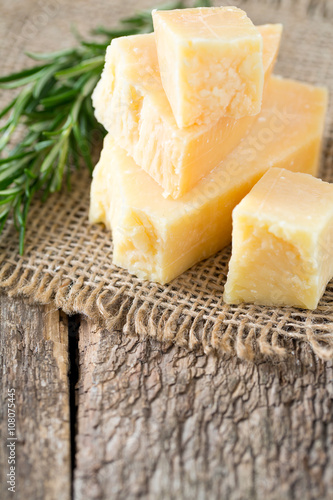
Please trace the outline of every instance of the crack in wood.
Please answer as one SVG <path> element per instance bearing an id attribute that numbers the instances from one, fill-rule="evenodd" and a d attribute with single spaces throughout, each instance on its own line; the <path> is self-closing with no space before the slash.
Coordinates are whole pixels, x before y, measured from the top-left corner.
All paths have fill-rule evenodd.
<path id="1" fill-rule="evenodd" d="M 69 386 L 69 398 L 70 420 L 70 437 L 71 459 L 71 498 L 74 499 L 73 484 L 74 472 L 76 465 L 76 448 L 77 424 L 77 412 L 78 408 L 77 393 L 77 385 L 79 378 L 79 352 L 78 345 L 79 339 L 80 315 L 68 316 L 68 352 L 69 368 L 68 372 Z"/>

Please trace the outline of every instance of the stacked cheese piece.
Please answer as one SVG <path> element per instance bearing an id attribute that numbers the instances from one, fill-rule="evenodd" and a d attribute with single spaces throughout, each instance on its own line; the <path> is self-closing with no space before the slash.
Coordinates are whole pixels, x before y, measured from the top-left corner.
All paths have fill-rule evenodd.
<path id="1" fill-rule="evenodd" d="M 104 71 L 93 96 L 96 117 L 108 131 L 99 163 L 95 168 L 91 192 L 90 221 L 103 223 L 112 230 L 114 248 L 113 263 L 127 269 L 138 277 L 164 283 L 168 282 L 200 260 L 208 257 L 231 242 L 232 211 L 271 166 L 316 175 L 327 99 L 326 90 L 271 75 L 278 51 L 282 30 L 281 25 L 254 26 L 242 10 L 232 7 L 153 11 L 154 33 L 114 39 L 107 51 Z"/>

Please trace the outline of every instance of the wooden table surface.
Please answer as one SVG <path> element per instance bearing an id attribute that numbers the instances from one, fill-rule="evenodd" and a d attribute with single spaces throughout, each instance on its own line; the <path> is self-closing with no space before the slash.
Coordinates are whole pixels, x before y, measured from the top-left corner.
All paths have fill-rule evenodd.
<path id="1" fill-rule="evenodd" d="M 101 330 L 84 317 L 68 317 L 51 306 L 32 305 L 23 299 L 15 299 L 0 295 L 0 352 L 2 371 L 0 386 L 2 397 L 0 430 L 1 444 L 0 468 L 1 474 L 0 498 L 63 500 L 73 499 L 231 499 L 331 499 L 333 490 L 333 459 L 332 364 L 319 361 L 307 348 L 295 343 L 293 355 L 285 361 L 269 361 L 252 364 L 230 357 L 217 358 L 189 352 L 174 346 L 163 346 L 151 340 L 139 342 L 120 333 Z M 7 404 L 9 390 L 14 388 L 16 401 L 16 497 L 8 490 Z"/>

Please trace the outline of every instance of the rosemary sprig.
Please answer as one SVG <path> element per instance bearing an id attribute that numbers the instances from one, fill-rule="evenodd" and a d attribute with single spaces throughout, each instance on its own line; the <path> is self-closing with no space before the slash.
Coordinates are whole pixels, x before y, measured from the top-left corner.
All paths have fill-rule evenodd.
<path id="1" fill-rule="evenodd" d="M 42 193 L 43 201 L 52 193 L 61 189 L 65 177 L 70 188 L 71 165 L 79 168 L 81 158 L 91 173 L 93 168 L 91 155 L 92 145 L 92 134 L 97 131 L 104 136 L 104 130 L 95 119 L 91 103 L 91 94 L 103 70 L 105 51 L 112 39 L 121 36 L 150 32 L 153 28 L 150 10 L 144 10 L 134 16 L 123 20 L 119 29 L 111 30 L 101 27 L 96 28 L 92 34 L 101 38 L 92 41 L 80 40 L 77 47 L 44 54 L 26 53 L 38 63 L 31 68 L 4 76 L 0 78 L 0 89 L 14 89 L 22 87 L 19 93 L 0 113 L 0 119 L 6 119 L 0 131 L 0 235 L 9 216 L 13 215 L 14 223 L 19 233 L 19 252 L 23 254 L 28 211 L 32 200 L 37 192 Z M 10 141 L 16 129 L 23 125 L 25 132 L 23 139 L 14 147 L 9 148 Z M 184 8 L 184 3 L 180 1 L 159 7 L 165 9 Z M 199 0 L 195 6 L 209 6 L 209 0 Z"/>

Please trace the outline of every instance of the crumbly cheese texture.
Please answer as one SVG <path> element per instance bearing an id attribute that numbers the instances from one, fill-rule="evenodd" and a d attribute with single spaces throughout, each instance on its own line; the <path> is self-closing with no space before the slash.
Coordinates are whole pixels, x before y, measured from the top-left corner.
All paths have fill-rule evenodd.
<path id="1" fill-rule="evenodd" d="M 245 116 L 255 115 L 260 112 L 263 94 L 264 72 L 262 56 L 263 48 L 262 36 L 243 10 L 235 7 L 213 7 L 211 8 L 194 8 L 166 11 L 153 11 L 153 19 L 162 83 L 175 117 L 178 127 L 183 128 L 194 124 L 213 123 L 223 116 L 239 119 Z"/>
<path id="2" fill-rule="evenodd" d="M 233 213 L 233 247 L 228 276 L 223 299 L 228 303 L 237 304 L 243 302 L 274 306 L 293 306 L 310 309 L 316 308 L 329 280 L 333 277 L 333 184 L 326 183 L 309 175 L 291 172 L 283 169 L 270 169 L 235 209 Z"/>
<path id="3" fill-rule="evenodd" d="M 261 113 L 247 138 L 217 167 L 191 191 L 178 200 L 164 199 L 161 187 L 145 172 L 135 162 L 116 142 L 109 134 L 106 138 L 100 160 L 94 171 L 91 192 L 90 221 L 94 223 L 102 222 L 112 230 L 114 252 L 113 261 L 117 265 L 125 268 L 140 278 L 165 283 L 170 281 L 197 262 L 210 256 L 230 243 L 233 209 L 267 170 L 271 165 L 292 170 L 316 174 L 327 98 L 326 90 L 287 80 L 272 78 L 267 90 Z"/>
<path id="4" fill-rule="evenodd" d="M 154 34 L 144 34 L 114 39 L 107 51 L 104 71 L 93 95 L 93 102 L 97 119 L 115 139 L 118 145 L 125 149 L 134 159 L 136 163 L 152 176 L 162 187 L 165 195 L 177 199 L 194 187 L 200 179 L 208 173 L 234 149 L 249 130 L 256 117 L 246 117 L 236 121 L 230 118 L 222 118 L 214 125 L 194 125 L 185 129 L 179 129 L 162 86 L 157 58 Z M 263 64 L 268 78 L 272 70 L 278 52 L 282 29 L 281 25 L 266 25 L 258 28 L 264 40 Z"/>

